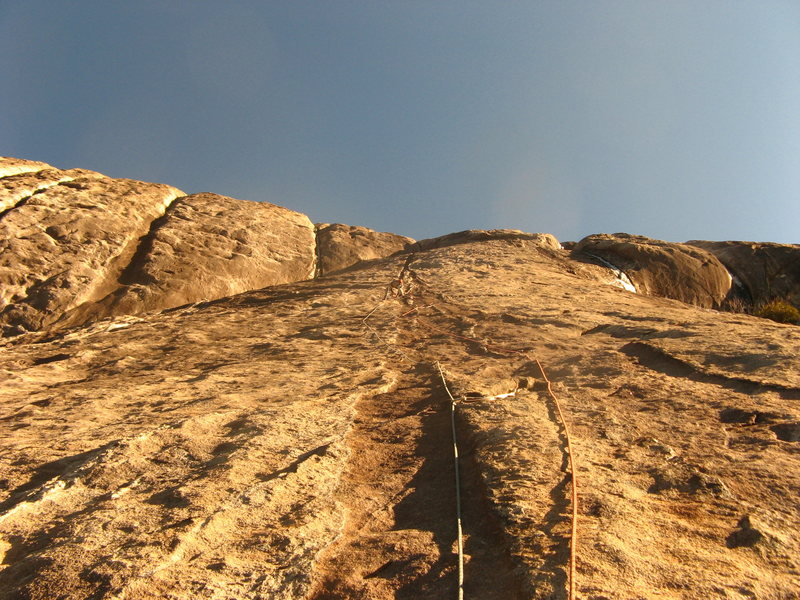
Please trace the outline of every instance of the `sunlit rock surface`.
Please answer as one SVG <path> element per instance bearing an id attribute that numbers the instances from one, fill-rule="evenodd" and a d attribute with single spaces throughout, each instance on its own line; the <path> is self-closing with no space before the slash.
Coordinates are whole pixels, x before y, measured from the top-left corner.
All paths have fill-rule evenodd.
<path id="1" fill-rule="evenodd" d="M 722 242 L 690 241 L 688 244 L 707 250 L 716 256 L 741 283 L 746 298 L 756 304 L 767 302 L 774 299 L 785 299 L 800 306 L 800 245 L 733 241 Z"/>
<path id="2" fill-rule="evenodd" d="M 5 196 L 14 198 L 14 206 L 5 210 L 0 218 L 0 323 L 7 334 L 39 329 L 52 323 L 70 309 L 102 297 L 116 287 L 117 280 L 137 250 L 140 238 L 147 233 L 153 221 L 163 215 L 169 205 L 182 193 L 171 186 L 104 177 L 97 174 L 66 171 L 59 173 L 49 169 L 34 191 L 30 174 L 12 176 L 6 179 L 17 180 L 28 195 L 20 199 L 12 193 L 16 186 L 5 187 L 0 190 Z"/>
<path id="3" fill-rule="evenodd" d="M 364 227 L 339 224 L 317 224 L 317 245 L 319 258 L 318 265 L 318 275 L 327 275 L 351 266 L 362 261 L 385 257 L 405 249 L 416 241 L 411 238 L 391 233 L 377 232 Z"/>
<path id="4" fill-rule="evenodd" d="M 67 329 L 46 328 L 2 340 L 0 357 L 0 597 L 82 599 L 368 599 L 457 597 L 456 523 L 452 425 L 458 438 L 465 563 L 464 597 L 498 600 L 565 598 L 569 571 L 570 491 L 565 432 L 537 360 L 548 376 L 571 433 L 579 487 L 576 590 L 580 599 L 794 598 L 800 594 L 800 410 L 800 329 L 750 316 L 709 310 L 672 299 L 631 293 L 610 285 L 613 272 L 520 232 L 431 246 L 367 261 L 321 278 L 270 287 L 159 312 L 115 316 Z M 458 402 L 452 422 L 450 399 L 439 372 Z"/>
<path id="5" fill-rule="evenodd" d="M 703 307 L 719 307 L 731 291 L 732 279 L 725 267 L 713 254 L 702 249 L 684 244 L 677 244 L 629 234 L 595 234 L 587 237 L 578 242 L 571 251 L 576 258 L 597 259 L 610 264 L 624 272 L 638 292 L 649 295 L 666 297 Z"/>
<path id="6" fill-rule="evenodd" d="M 316 264 L 314 226 L 305 215 L 272 204 L 237 200 L 213 194 L 197 194 L 178 198 L 163 217 L 153 222 L 147 235 L 141 239 L 137 251 L 119 278 L 117 288 L 98 301 L 84 304 L 64 317 L 63 324 L 74 325 L 105 317 L 165 309 L 204 300 L 210 300 L 268 286 L 305 280 L 313 277 Z"/>

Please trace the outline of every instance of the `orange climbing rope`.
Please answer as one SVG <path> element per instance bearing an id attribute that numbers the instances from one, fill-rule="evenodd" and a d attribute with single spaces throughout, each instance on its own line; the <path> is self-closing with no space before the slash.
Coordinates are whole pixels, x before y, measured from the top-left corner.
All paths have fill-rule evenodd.
<path id="1" fill-rule="evenodd" d="M 427 328 L 458 340 L 473 342 L 499 353 L 514 354 L 524 357 L 531 362 L 535 362 L 546 384 L 548 394 L 552 401 L 564 432 L 567 448 L 571 485 L 571 525 L 568 600 L 575 600 L 576 580 L 576 561 L 578 541 L 578 487 L 574 452 L 569 428 L 559 401 L 552 388 L 552 383 L 539 359 L 524 350 L 514 349 L 488 343 L 472 337 L 457 335 L 428 323 Z M 453 439 L 455 462 L 459 562 L 459 579 L 458 596 L 459 600 L 463 599 L 463 554 L 458 457 L 455 423 L 455 412 L 456 402 L 447 385 L 441 366 L 437 360 L 435 364 L 451 402 L 451 423 Z M 407 297 L 413 298 L 413 284 L 406 286 L 404 276 L 413 258 L 413 254 L 408 257 L 399 274 L 389 285 L 383 299 L 361 321 L 369 329 L 387 346 L 393 346 L 381 337 L 375 329 L 368 324 L 368 320 L 381 304 L 390 298 Z M 433 303 L 420 307 L 413 307 L 397 318 L 403 318 L 422 309 L 435 306 Z M 395 350 L 404 358 L 413 362 L 403 351 Z"/>
<path id="2" fill-rule="evenodd" d="M 569 600 L 575 600 L 576 574 L 576 559 L 578 535 L 577 536 L 578 506 L 578 499 L 576 471 L 570 433 L 558 399 L 552 390 L 551 382 L 547 376 L 543 367 L 537 357 L 533 357 L 547 385 L 547 390 L 554 403 L 561 422 L 564 429 L 567 446 L 569 466 L 571 477 L 571 505 L 572 509 L 570 555 Z"/>

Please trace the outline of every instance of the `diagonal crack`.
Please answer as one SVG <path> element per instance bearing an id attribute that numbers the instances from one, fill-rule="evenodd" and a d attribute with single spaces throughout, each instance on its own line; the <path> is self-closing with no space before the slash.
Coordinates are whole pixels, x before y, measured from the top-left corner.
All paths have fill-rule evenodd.
<path id="1" fill-rule="evenodd" d="M 69 177 L 48 184 L 38 188 L 29 194 L 19 199 L 12 205 L 0 212 L 0 220 L 2 220 L 8 213 L 25 205 L 34 196 L 42 193 L 52 188 L 74 180 L 74 178 Z"/>
<path id="2" fill-rule="evenodd" d="M 145 263 L 148 256 L 151 253 L 156 235 L 160 228 L 163 227 L 172 211 L 176 208 L 177 201 L 187 196 L 176 196 L 168 200 L 168 201 L 161 216 L 154 219 L 151 223 L 148 231 L 131 245 L 135 244 L 135 248 L 128 263 L 122 270 L 117 278 L 117 282 L 121 285 L 130 285 L 136 283 L 144 283 L 137 275 L 137 273 Z"/>

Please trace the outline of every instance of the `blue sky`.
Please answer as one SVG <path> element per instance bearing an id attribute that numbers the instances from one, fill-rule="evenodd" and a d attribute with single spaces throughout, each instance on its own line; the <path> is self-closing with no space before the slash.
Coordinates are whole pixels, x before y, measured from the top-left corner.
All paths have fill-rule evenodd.
<path id="1" fill-rule="evenodd" d="M 624 231 L 674 241 L 702 238 L 800 243 L 800 3 L 792 1 L 489 1 L 449 0 L 230 2 L 183 1 L 0 1 L 0 154 L 178 186 L 188 193 L 210 191 L 239 198 L 270 201 L 308 214 L 313 221 L 345 222 L 422 238 L 468 228 L 504 227 L 552 233 L 564 241 L 594 233 Z"/>

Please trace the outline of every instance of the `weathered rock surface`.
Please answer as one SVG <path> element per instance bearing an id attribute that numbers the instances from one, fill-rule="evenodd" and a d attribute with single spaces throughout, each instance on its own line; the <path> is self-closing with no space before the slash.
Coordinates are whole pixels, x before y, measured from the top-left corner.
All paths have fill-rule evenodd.
<path id="1" fill-rule="evenodd" d="M 339 224 L 317 224 L 318 273 L 321 277 L 352 266 L 362 261 L 383 258 L 403 250 L 415 243 L 414 239 L 392 233 L 378 232 L 364 227 Z"/>
<path id="2" fill-rule="evenodd" d="M 164 216 L 153 223 L 148 234 L 140 240 L 136 254 L 119 277 L 119 286 L 103 298 L 83 304 L 65 316 L 61 325 L 76 325 L 100 318 L 165 309 L 203 300 L 211 300 L 269 286 L 309 279 L 314 276 L 316 259 L 315 252 L 314 226 L 305 215 L 272 204 L 238 200 L 214 194 L 205 193 L 181 197 L 174 201 Z"/>
<path id="3" fill-rule="evenodd" d="M 33 172 L 45 169 L 52 168 L 49 164 L 41 162 L 10 157 L 0 157 L 0 178 L 17 174 L 29 172 Z"/>
<path id="4" fill-rule="evenodd" d="M 148 230 L 153 220 L 162 215 L 171 202 L 183 193 L 169 186 L 64 171 L 62 175 L 47 175 L 50 179 L 64 177 L 63 181 L 48 185 L 4 213 L 0 225 L 0 323 L 7 332 L 38 329 L 53 322 L 69 309 L 104 296 L 116 285 L 116 280 L 135 252 L 139 240 Z"/>
<path id="5" fill-rule="evenodd" d="M 20 289 L 39 271 L 52 274 L 38 283 L 53 300 L 34 310 L 43 330 L 0 340 L 0 598 L 71 600 L 450 598 L 457 592 L 456 522 L 452 426 L 457 431 L 465 563 L 464 597 L 497 600 L 566 598 L 571 543 L 577 551 L 577 597 L 595 600 L 729 598 L 783 600 L 800 596 L 800 329 L 750 316 L 706 310 L 681 302 L 619 290 L 612 268 L 573 259 L 552 237 L 513 231 L 463 232 L 411 245 L 402 252 L 319 278 L 188 304 L 199 287 L 218 295 L 261 284 L 269 270 L 286 267 L 286 277 L 310 277 L 314 267 L 314 230 L 301 214 L 207 194 L 176 198 L 160 218 L 157 198 L 180 194 L 171 188 L 94 175 L 55 184 L 10 209 L 0 223 L 7 228 L 2 276 Z M 66 330 L 50 327 L 73 296 L 83 298 L 87 318 L 115 311 L 141 311 L 172 301 L 184 305 L 158 314 L 119 315 Z M 333 254 L 344 257 L 391 250 L 392 238 L 349 235 L 356 230 L 337 225 Z M 578 539 L 572 538 L 567 433 L 558 405 L 570 432 L 579 483 Z M 638 261 L 651 245 L 685 266 L 684 251 L 639 241 Z M 660 274 L 665 256 L 629 265 L 632 280 L 639 263 Z M 120 214 L 138 230 L 124 243 Z M 32 303 L 18 290 L 7 311 Z M 88 265 L 99 265 L 101 276 L 92 281 Z M 48 288 L 52 279 L 77 289 Z M 22 256 L 15 272 L 9 256 Z M 457 401 L 451 421 L 451 392 Z"/>
<path id="6" fill-rule="evenodd" d="M 692 240 L 686 244 L 701 248 L 715 255 L 743 285 L 746 297 L 756 305 L 778 298 L 785 299 L 800 307 L 800 245 L 734 241 L 720 242 Z"/>
<path id="7" fill-rule="evenodd" d="M 98 173 L 79 169 L 59 170 L 44 163 L 6 158 L 0 164 L 0 220 L 0 235 L 4 236 L 0 266 L 0 323 L 6 335 L 53 326 L 75 326 L 105 317 L 167 309 L 202 300 L 210 300 L 268 286 L 300 281 L 346 268 L 361 261 L 385 257 L 408 247 L 414 239 L 340 224 L 314 226 L 306 216 L 272 204 L 244 201 L 212 194 L 183 195 L 179 190 L 155 184 L 112 179 Z"/>
<path id="8" fill-rule="evenodd" d="M 62 183 L 72 181 L 79 177 L 88 178 L 100 178 L 105 177 L 98 173 L 81 169 L 61 170 L 48 167 L 42 170 L 11 175 L 0 178 L 0 219 L 10 210 L 27 202 L 33 195 L 41 193 L 52 187 Z"/>
<path id="9" fill-rule="evenodd" d="M 702 307 L 716 307 L 721 305 L 731 290 L 732 279 L 724 265 L 710 252 L 693 246 L 666 242 L 645 237 L 619 233 L 591 235 L 579 241 L 572 250 L 572 255 L 578 258 L 587 258 L 611 265 L 624 272 L 636 288 L 638 293 L 675 299 Z"/>
<path id="10" fill-rule="evenodd" d="M 799 421 L 800 329 L 751 317 L 698 309 L 676 301 L 631 294 L 575 273 L 569 255 L 543 248 L 533 240 L 513 239 L 460 244 L 370 262 L 365 268 L 159 313 L 101 321 L 69 332 L 19 335 L 0 348 L 0 545 L 5 552 L 0 572 L 0 596 L 31 598 L 431 598 L 456 597 L 455 508 L 449 402 L 436 363 L 460 401 L 456 409 L 466 561 L 465 597 L 493 600 L 565 597 L 570 524 L 564 431 L 534 359 L 542 362 L 569 423 L 578 469 L 580 494 L 577 587 L 580 598 L 790 598 L 800 593 L 800 468 L 800 445 L 782 431 Z"/>

